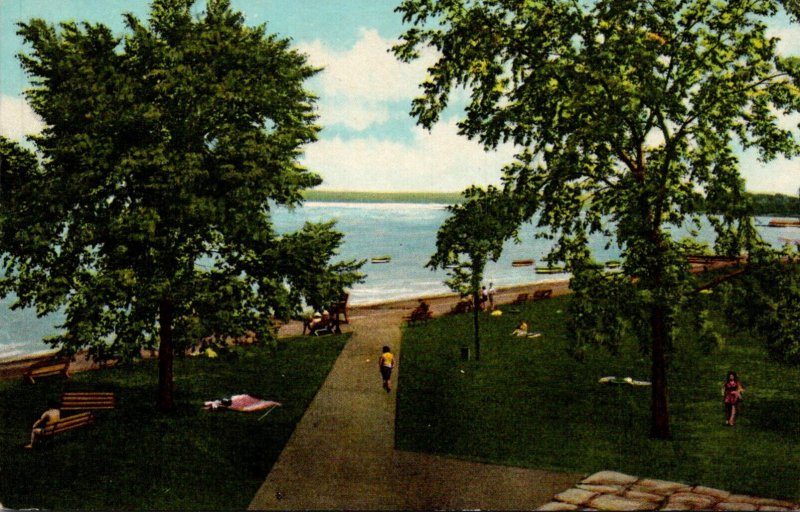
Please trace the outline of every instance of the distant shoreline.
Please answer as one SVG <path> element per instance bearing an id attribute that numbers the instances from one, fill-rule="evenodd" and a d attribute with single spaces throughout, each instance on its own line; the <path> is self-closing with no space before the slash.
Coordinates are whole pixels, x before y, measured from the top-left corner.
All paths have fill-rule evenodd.
<path id="1" fill-rule="evenodd" d="M 338 191 L 308 190 L 303 193 L 305 201 L 345 202 L 358 203 L 428 203 L 449 205 L 463 203 L 464 199 L 459 192 L 376 192 L 354 191 Z"/>

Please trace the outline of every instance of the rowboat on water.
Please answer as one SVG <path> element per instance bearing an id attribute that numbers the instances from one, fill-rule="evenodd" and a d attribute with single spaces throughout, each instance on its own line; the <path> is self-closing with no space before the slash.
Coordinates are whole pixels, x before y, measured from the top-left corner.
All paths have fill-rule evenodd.
<path id="1" fill-rule="evenodd" d="M 533 266 L 535 260 L 531 259 L 524 259 L 522 260 L 516 260 L 512 261 L 512 267 L 520 267 Z"/>
<path id="2" fill-rule="evenodd" d="M 564 266 L 548 266 L 546 267 L 536 267 L 535 272 L 538 274 L 549 274 L 564 273 Z"/>
<path id="3" fill-rule="evenodd" d="M 371 257 L 371 263 L 389 263 L 391 260 L 391 256 L 386 256 Z"/>
<path id="4" fill-rule="evenodd" d="M 774 219 L 770 219 L 767 226 L 772 227 L 800 227 L 800 219 L 792 218 L 776 218 Z"/>
<path id="5" fill-rule="evenodd" d="M 621 265 L 620 261 L 616 260 L 610 260 L 605 263 L 605 267 L 609 269 L 612 269 L 619 268 Z"/>

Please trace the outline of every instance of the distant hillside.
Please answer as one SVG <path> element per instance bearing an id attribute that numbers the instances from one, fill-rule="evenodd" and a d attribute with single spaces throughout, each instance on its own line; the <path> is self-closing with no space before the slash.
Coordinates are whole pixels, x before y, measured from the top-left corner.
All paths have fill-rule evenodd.
<path id="1" fill-rule="evenodd" d="M 751 203 L 753 207 L 753 215 L 766 216 L 793 216 L 800 217 L 800 197 L 781 194 L 765 194 L 761 193 L 757 194 L 749 194 Z"/>
<path id="2" fill-rule="evenodd" d="M 310 201 L 341 202 L 372 202 L 395 203 L 425 203 L 448 204 L 461 203 L 463 200 L 459 193 L 438 193 L 416 192 L 361 192 L 327 191 L 309 190 L 304 193 L 305 200 Z"/>
<path id="3" fill-rule="evenodd" d="M 304 193 L 306 201 L 345 202 L 424 203 L 447 204 L 457 204 L 463 202 L 463 197 L 458 193 L 400 192 L 370 192 L 309 190 Z M 800 198 L 783 194 L 748 193 L 753 209 L 753 215 L 762 216 L 793 216 L 800 217 Z"/>

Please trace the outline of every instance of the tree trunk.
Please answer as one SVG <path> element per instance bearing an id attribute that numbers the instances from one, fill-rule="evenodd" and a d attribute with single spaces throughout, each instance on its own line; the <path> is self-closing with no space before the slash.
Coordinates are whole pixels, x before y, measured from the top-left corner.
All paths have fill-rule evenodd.
<path id="1" fill-rule="evenodd" d="M 479 326 L 479 309 L 480 305 L 479 300 L 479 294 L 476 290 L 473 294 L 473 312 L 474 328 L 475 350 L 475 360 L 478 361 L 480 360 L 480 349 Z"/>
<path id="2" fill-rule="evenodd" d="M 173 376 L 174 347 L 172 330 L 173 324 L 174 309 L 171 301 L 167 299 L 161 299 L 159 306 L 160 339 L 159 352 L 159 375 L 158 398 L 158 409 L 163 412 L 173 412 L 175 408 L 173 393 L 174 389 Z"/>
<path id="3" fill-rule="evenodd" d="M 667 327 L 665 319 L 666 314 L 664 306 L 656 304 L 651 308 L 652 358 L 651 379 L 652 383 L 651 394 L 651 438 L 658 439 L 670 439 L 670 430 L 667 397 L 666 368 L 666 352 L 668 337 Z"/>

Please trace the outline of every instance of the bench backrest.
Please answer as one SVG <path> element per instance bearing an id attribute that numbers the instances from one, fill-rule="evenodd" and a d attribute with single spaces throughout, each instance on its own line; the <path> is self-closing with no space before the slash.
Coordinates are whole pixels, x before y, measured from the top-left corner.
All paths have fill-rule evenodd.
<path id="1" fill-rule="evenodd" d="M 54 373 L 59 373 L 65 371 L 68 365 L 68 361 L 49 361 L 45 362 L 37 363 L 28 368 L 27 373 L 35 376 L 39 376 Z"/>
<path id="2" fill-rule="evenodd" d="M 116 404 L 116 398 L 113 392 L 66 392 L 62 394 L 61 400 L 62 404 L 61 409 L 66 410 L 106 409 L 113 409 Z"/>
<path id="3" fill-rule="evenodd" d="M 63 417 L 58 421 L 45 425 L 42 429 L 41 436 L 52 436 L 66 431 L 85 426 L 90 425 L 94 423 L 94 414 L 91 412 L 82 412 L 74 415 Z"/>

